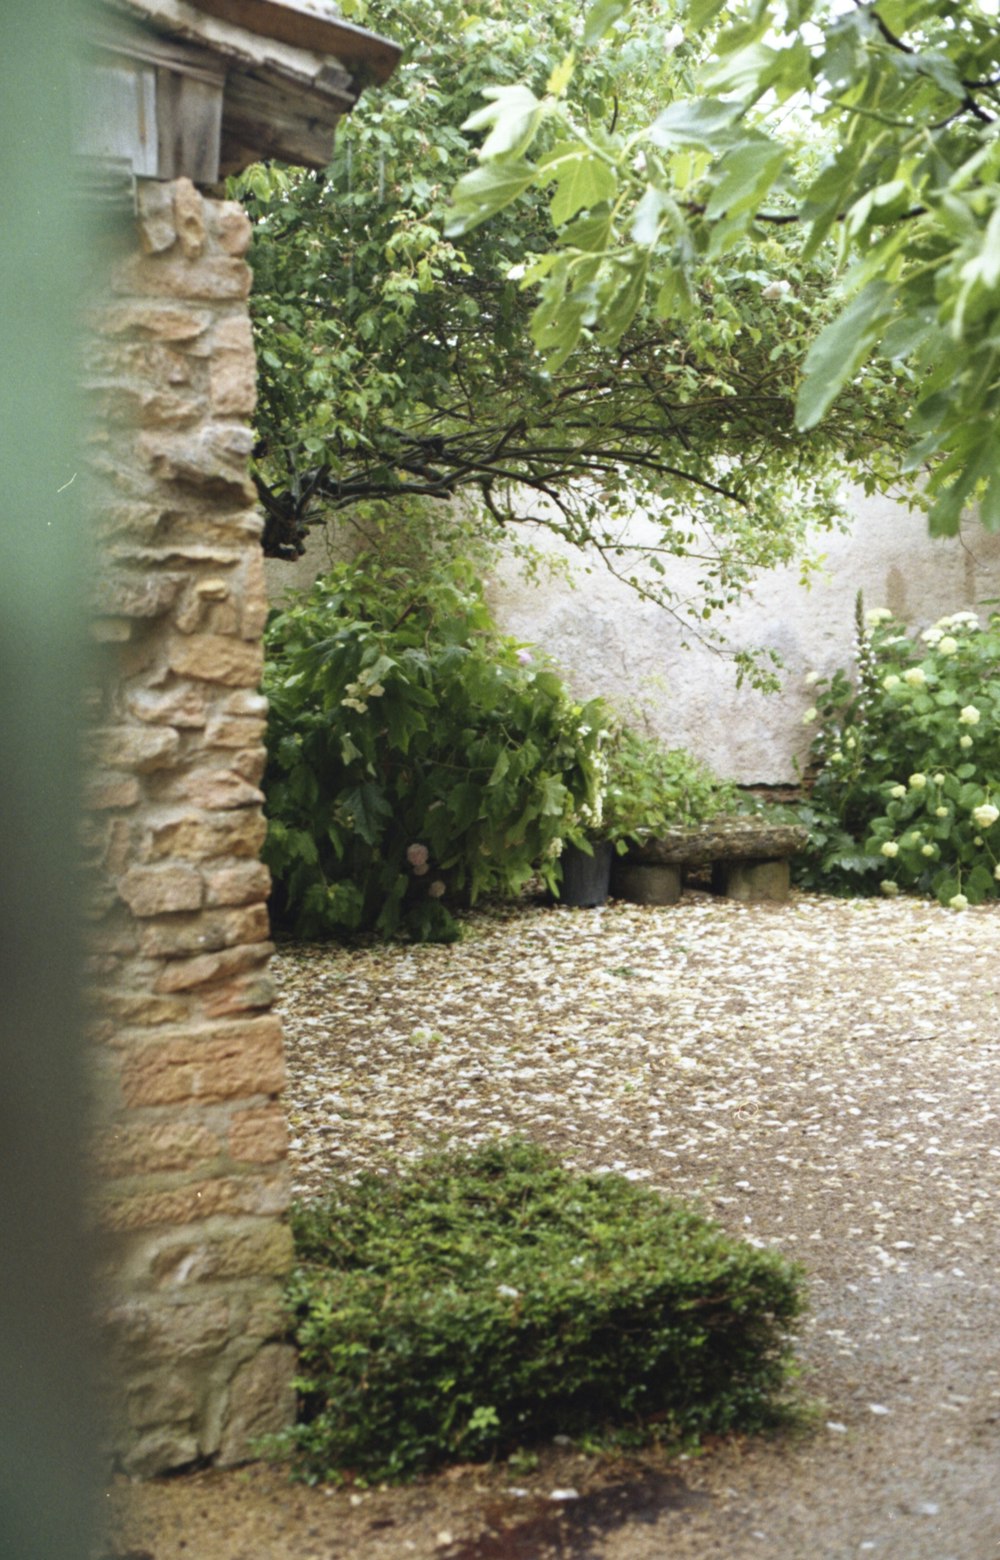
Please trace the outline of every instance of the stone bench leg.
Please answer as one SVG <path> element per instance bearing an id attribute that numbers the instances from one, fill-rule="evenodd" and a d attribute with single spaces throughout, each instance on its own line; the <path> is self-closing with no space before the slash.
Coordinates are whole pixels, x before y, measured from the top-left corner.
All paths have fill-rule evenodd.
<path id="1" fill-rule="evenodd" d="M 681 870 L 679 866 L 658 864 L 644 864 L 620 861 L 613 866 L 612 891 L 614 896 L 634 903 L 648 905 L 672 905 L 678 902 L 681 892 Z"/>
<path id="2" fill-rule="evenodd" d="M 714 863 L 712 871 L 712 891 L 744 902 L 783 902 L 788 899 L 790 887 L 790 867 L 787 859 L 723 861 Z"/>

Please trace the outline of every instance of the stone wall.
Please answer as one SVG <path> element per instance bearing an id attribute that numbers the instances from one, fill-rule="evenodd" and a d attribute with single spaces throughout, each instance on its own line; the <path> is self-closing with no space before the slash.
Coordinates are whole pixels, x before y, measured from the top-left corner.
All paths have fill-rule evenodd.
<path id="1" fill-rule="evenodd" d="M 238 204 L 208 200 L 183 179 L 140 187 L 138 223 L 97 280 L 83 375 L 93 404 L 89 478 L 98 544 L 93 590 L 101 677 L 90 708 L 91 782 L 84 841 L 94 890 L 89 942 L 92 983 L 98 1215 L 103 1234 L 107 1322 L 121 1400 L 113 1414 L 115 1451 L 127 1471 L 150 1474 L 206 1458 L 229 1464 L 246 1456 L 250 1437 L 279 1427 L 292 1414 L 292 1351 L 280 1341 L 279 1285 L 290 1264 L 282 1041 L 268 972 L 267 871 L 257 859 L 263 836 L 264 700 L 259 692 L 265 605 L 260 529 L 247 472 L 256 367 L 247 308 L 249 223 Z"/>

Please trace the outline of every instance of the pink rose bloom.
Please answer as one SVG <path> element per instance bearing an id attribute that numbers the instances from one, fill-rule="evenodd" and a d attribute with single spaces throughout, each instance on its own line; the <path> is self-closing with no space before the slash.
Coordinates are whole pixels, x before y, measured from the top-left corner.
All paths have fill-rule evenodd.
<path id="1" fill-rule="evenodd" d="M 407 848 L 406 857 L 409 864 L 416 869 L 426 871 L 429 854 L 428 848 L 424 844 L 414 843 Z"/>

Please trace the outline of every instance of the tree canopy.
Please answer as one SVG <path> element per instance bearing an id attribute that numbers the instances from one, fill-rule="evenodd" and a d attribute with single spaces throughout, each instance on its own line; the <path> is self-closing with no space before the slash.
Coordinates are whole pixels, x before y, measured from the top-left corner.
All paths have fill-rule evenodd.
<path id="1" fill-rule="evenodd" d="M 593 0 L 572 49 L 546 80 L 495 81 L 465 128 L 487 131 L 476 168 L 460 181 L 449 232 L 462 239 L 517 200 L 545 193 L 555 236 L 529 264 L 522 284 L 538 292 L 531 333 L 553 371 L 601 341 L 612 351 L 647 310 L 664 324 L 681 319 L 689 333 L 705 316 L 705 275 L 747 274 L 774 255 L 776 234 L 796 233 L 792 248 L 804 273 L 832 251 L 837 314 L 813 333 L 796 399 L 795 427 L 803 434 L 842 417 L 874 370 L 894 369 L 902 386 L 898 410 L 905 427 L 904 472 L 926 474 L 934 532 L 955 533 L 965 506 L 978 498 L 984 524 L 1000 529 L 1000 441 L 996 433 L 1000 376 L 1000 38 L 996 0 L 858 0 L 848 7 L 823 0 L 690 0 L 669 30 L 674 72 L 625 124 L 593 114 L 587 86 L 591 50 L 619 58 L 636 34 L 636 18 L 656 8 L 634 0 Z"/>
<path id="2" fill-rule="evenodd" d="M 711 3 L 689 11 L 686 36 L 660 0 L 525 2 L 514 15 L 498 0 L 345 0 L 344 15 L 406 44 L 402 66 L 385 88 L 367 93 L 340 131 L 334 161 L 323 176 L 273 167 L 252 169 L 237 186 L 255 219 L 253 302 L 261 368 L 256 475 L 267 518 L 266 551 L 294 556 L 309 523 L 365 505 L 466 496 L 492 526 L 530 520 L 600 552 L 611 569 L 676 608 L 664 563 L 677 555 L 701 561 L 701 579 L 689 608 L 699 618 L 734 599 L 754 570 L 795 558 L 810 523 L 831 521 L 845 472 L 869 486 L 885 484 L 899 464 L 908 383 L 894 363 L 857 367 L 821 420 L 795 421 L 804 355 L 829 322 L 838 248 L 819 223 L 790 222 L 796 180 L 813 188 L 819 153 L 805 128 L 787 129 L 780 144 L 741 118 L 741 99 L 695 99 L 707 45 L 686 38 L 714 23 Z M 656 525 L 640 567 L 624 527 L 639 507 Z M 763 20 L 747 30 L 746 49 L 769 50 Z M 780 220 L 756 220 L 765 193 L 781 200 Z M 475 131 L 489 131 L 475 162 Z"/>

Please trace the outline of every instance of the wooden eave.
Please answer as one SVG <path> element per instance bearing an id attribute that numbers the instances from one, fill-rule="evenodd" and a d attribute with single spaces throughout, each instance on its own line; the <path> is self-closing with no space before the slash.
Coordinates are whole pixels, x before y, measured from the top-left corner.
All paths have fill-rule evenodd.
<path id="1" fill-rule="evenodd" d="M 188 74 L 192 68 L 218 72 L 223 92 L 218 177 L 238 172 L 255 161 L 273 158 L 322 169 L 330 160 L 336 123 L 352 107 L 366 84 L 385 81 L 402 52 L 396 44 L 307 7 L 309 0 L 196 0 L 103 0 L 103 8 L 120 34 L 118 43 L 109 40 L 107 27 L 94 31 L 94 44 L 168 67 L 172 60 Z"/>

